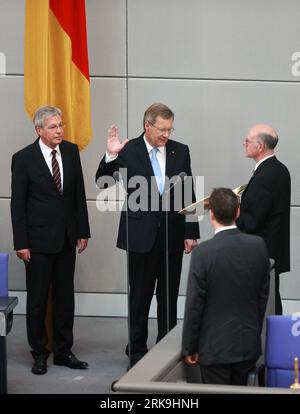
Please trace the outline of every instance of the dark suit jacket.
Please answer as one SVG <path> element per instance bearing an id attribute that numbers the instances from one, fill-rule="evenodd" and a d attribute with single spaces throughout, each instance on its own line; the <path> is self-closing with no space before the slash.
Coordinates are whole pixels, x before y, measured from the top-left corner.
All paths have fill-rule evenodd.
<path id="1" fill-rule="evenodd" d="M 12 160 L 12 187 L 11 210 L 15 250 L 30 248 L 32 252 L 51 253 L 56 253 L 62 250 L 67 235 L 71 248 L 75 248 L 77 239 L 90 237 L 85 191 L 80 159 L 77 145 L 64 141 L 60 145 L 63 167 L 63 195 L 60 195 L 42 153 L 37 139 L 34 143 L 14 154 Z"/>
<path id="2" fill-rule="evenodd" d="M 275 259 L 275 268 L 277 273 L 286 272 L 290 270 L 290 208 L 291 186 L 290 174 L 287 168 L 273 156 L 261 163 L 255 172 L 242 195 L 241 204 L 241 213 L 237 223 L 240 230 L 244 232 L 261 236 L 265 241 L 271 258 Z"/>
<path id="3" fill-rule="evenodd" d="M 192 253 L 189 275 L 182 338 L 182 347 L 183 355 L 189 355 L 199 352 L 200 364 L 209 365 L 238 362 L 257 359 L 261 352 L 261 343 L 260 336 L 269 290 L 269 258 L 264 241 L 259 237 L 242 233 L 237 229 L 228 229 L 220 232 L 211 239 L 200 244 Z"/>
<path id="4" fill-rule="evenodd" d="M 105 156 L 101 161 L 96 176 L 96 182 L 99 177 L 107 176 L 112 176 L 114 172 L 122 168 L 127 168 L 127 173 L 126 184 L 133 176 L 144 176 L 148 184 L 147 189 L 150 191 L 140 192 L 140 198 L 141 204 L 147 205 L 147 211 L 133 211 L 129 207 L 128 216 L 128 221 L 129 251 L 133 252 L 142 253 L 149 252 L 154 244 L 157 233 L 157 230 L 160 225 L 164 226 L 163 222 L 164 214 L 157 211 L 151 211 L 150 206 L 154 191 L 158 191 L 156 186 L 151 188 L 151 176 L 154 176 L 148 152 L 142 134 L 140 137 L 130 140 L 121 151 L 115 161 L 109 163 L 105 163 Z M 180 215 L 175 211 L 170 211 L 169 216 L 169 251 L 174 252 L 174 251 L 183 252 L 184 239 L 195 239 L 199 238 L 199 228 L 198 223 L 186 223 L 185 216 Z M 184 172 L 191 177 L 190 156 L 188 146 L 169 139 L 166 146 L 166 176 L 170 178 Z M 126 215 L 124 210 L 121 214 L 117 246 L 122 249 L 126 249 Z M 172 209 L 173 203 L 174 191 L 170 190 L 170 204 Z M 137 189 L 128 187 L 128 198 Z M 196 199 L 193 194 L 191 202 Z"/>

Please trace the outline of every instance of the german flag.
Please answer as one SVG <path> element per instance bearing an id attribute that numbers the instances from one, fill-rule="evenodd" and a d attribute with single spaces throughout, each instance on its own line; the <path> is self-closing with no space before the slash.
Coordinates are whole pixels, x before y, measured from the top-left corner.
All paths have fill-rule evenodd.
<path id="1" fill-rule="evenodd" d="M 81 150 L 88 144 L 92 136 L 91 123 L 90 86 L 86 29 L 85 0 L 26 0 L 25 35 L 25 55 L 24 82 L 25 108 L 31 120 L 35 112 L 39 107 L 47 105 L 56 106 L 62 109 L 64 122 L 66 123 L 65 139 L 76 143 Z"/>

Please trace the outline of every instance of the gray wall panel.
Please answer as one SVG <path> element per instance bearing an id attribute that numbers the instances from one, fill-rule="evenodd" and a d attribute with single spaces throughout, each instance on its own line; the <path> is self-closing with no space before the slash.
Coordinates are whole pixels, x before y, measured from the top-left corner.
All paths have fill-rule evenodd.
<path id="1" fill-rule="evenodd" d="M 10 189 L 11 177 L 10 173 L 11 159 L 12 154 L 34 141 L 36 137 L 32 124 L 25 112 L 23 104 L 23 77 L 19 76 L 9 77 L 0 77 L 0 105 L 1 121 L 2 127 L 0 131 L 0 140 L 1 144 L 0 159 L 1 170 L 0 179 L 0 196 L 5 197 L 10 197 Z"/>
<path id="2" fill-rule="evenodd" d="M 24 74 L 23 64 L 24 60 L 24 26 L 25 4 L 25 0 L 0 0 L 0 51 L 6 55 L 6 74 Z"/>
<path id="3" fill-rule="evenodd" d="M 299 256 L 300 240 L 299 232 L 300 224 L 300 207 L 296 207 L 291 209 L 291 272 L 280 275 L 280 287 L 281 295 L 283 299 L 295 299 L 299 300 L 300 296 L 300 279 L 299 275 L 300 271 L 300 254 Z"/>
<path id="4" fill-rule="evenodd" d="M 90 76 L 126 76 L 126 2 L 123 0 L 86 0 L 87 29 L 88 35 L 89 58 Z"/>
<path id="5" fill-rule="evenodd" d="M 89 145 L 81 152 L 81 157 L 84 174 L 87 198 L 95 200 L 97 196 L 98 192 L 95 185 L 95 176 L 98 165 L 105 152 L 106 148 L 107 130 L 110 125 L 115 124 L 119 127 L 121 136 L 126 136 L 126 83 L 125 79 L 113 79 L 101 78 L 97 79 L 93 78 L 91 82 L 92 110 L 92 116 L 93 138 Z"/>
<path id="6" fill-rule="evenodd" d="M 124 252 L 116 248 L 116 242 L 119 218 L 119 212 L 98 212 L 95 202 L 88 202 L 90 222 L 92 226 L 91 231 L 92 235 L 87 250 L 77 257 L 77 262 L 75 280 L 75 290 L 82 292 L 111 292 L 118 293 L 127 291 L 126 286 L 126 256 Z"/>
<path id="7" fill-rule="evenodd" d="M 0 251 L 9 253 L 9 282 L 8 286 L 10 290 L 25 290 L 25 268 L 23 262 L 17 258 L 13 249 L 13 243 L 11 222 L 10 213 L 10 199 L 5 199 L 1 198 L 0 201 Z"/>
<path id="8" fill-rule="evenodd" d="M 122 0 L 86 0 L 86 7 L 89 56 L 90 76 L 124 76 L 126 67 L 126 3 Z M 24 34 L 25 12 L 25 0 L 0 0 L 0 51 L 6 55 L 7 71 L 8 74 L 24 74 Z"/>
<path id="9" fill-rule="evenodd" d="M 299 49 L 298 34 L 298 24 L 300 17 L 299 1 L 295 0 L 282 1 L 278 0 L 253 1 L 243 0 L 180 0 L 151 0 L 128 0 L 128 59 L 129 76 L 179 78 L 194 78 L 295 80 L 291 73 L 291 55 Z"/>
<path id="10" fill-rule="evenodd" d="M 296 183 L 300 174 L 300 166 L 297 158 L 291 148 L 297 148 L 299 140 L 300 120 L 298 115 L 300 111 L 300 84 L 290 83 L 235 82 L 227 81 L 167 80 L 147 79 L 129 79 L 129 137 L 136 136 L 140 129 L 140 125 L 144 110 L 150 103 L 156 100 L 164 102 L 172 107 L 175 112 L 175 128 L 174 139 L 188 144 L 191 150 L 193 171 L 194 175 L 205 176 L 205 193 L 208 194 L 214 186 L 224 186 L 235 187 L 248 181 L 255 162 L 244 157 L 243 140 L 251 126 L 256 123 L 269 123 L 277 129 L 280 139 L 276 152 L 278 156 L 288 167 L 291 173 L 293 182 Z M 299 186 L 293 185 L 292 204 L 300 204 L 300 193 Z"/>

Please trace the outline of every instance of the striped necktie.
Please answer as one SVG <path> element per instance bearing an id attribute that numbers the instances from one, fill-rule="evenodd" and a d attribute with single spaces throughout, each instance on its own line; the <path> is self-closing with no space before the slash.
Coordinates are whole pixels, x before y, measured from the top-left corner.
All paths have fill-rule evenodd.
<path id="1" fill-rule="evenodd" d="M 56 150 L 54 150 L 51 152 L 52 156 L 52 172 L 54 181 L 58 190 L 60 194 L 62 194 L 62 190 L 61 177 L 60 170 L 58 162 L 56 158 Z"/>

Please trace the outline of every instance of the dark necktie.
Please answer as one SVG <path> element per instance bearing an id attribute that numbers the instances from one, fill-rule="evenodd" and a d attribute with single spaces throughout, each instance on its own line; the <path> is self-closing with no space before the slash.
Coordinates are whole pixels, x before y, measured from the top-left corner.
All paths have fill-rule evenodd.
<path id="1" fill-rule="evenodd" d="M 56 158 L 56 150 L 54 150 L 51 152 L 52 156 L 52 168 L 53 178 L 57 188 L 60 194 L 62 194 L 62 191 L 61 176 L 58 162 Z"/>

